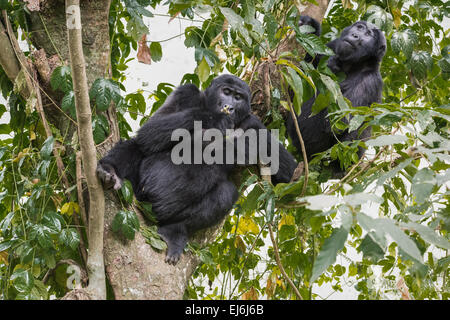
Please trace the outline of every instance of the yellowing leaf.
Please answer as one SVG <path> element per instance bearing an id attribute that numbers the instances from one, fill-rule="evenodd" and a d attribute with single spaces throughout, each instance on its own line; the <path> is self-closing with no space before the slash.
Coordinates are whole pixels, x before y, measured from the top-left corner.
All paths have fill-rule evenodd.
<path id="1" fill-rule="evenodd" d="M 204 57 L 203 58 L 199 65 L 198 64 L 197 73 L 201 82 L 203 82 L 207 81 L 208 78 L 210 73 L 210 68 Z"/>
<path id="2" fill-rule="evenodd" d="M 253 232 L 251 233 L 258 234 L 259 232 L 259 226 L 249 217 L 244 217 L 240 219 L 238 225 L 237 234 L 243 235 L 248 233 L 249 232 Z"/>
<path id="3" fill-rule="evenodd" d="M 4 251 L 0 252 L 0 263 L 5 263 L 3 264 L 8 265 L 8 253 L 7 251 Z"/>
<path id="4" fill-rule="evenodd" d="M 295 218 L 293 216 L 289 215 L 283 215 L 283 216 L 280 221 L 278 225 L 278 229 L 282 229 L 280 228 L 284 225 L 295 225 Z"/>
<path id="5" fill-rule="evenodd" d="M 240 249 L 243 252 L 247 251 L 246 250 L 246 246 L 241 237 L 239 236 L 237 236 L 235 240 L 235 244 L 234 242 L 235 247 Z"/>
<path id="6" fill-rule="evenodd" d="M 254 287 L 251 287 L 250 290 L 249 290 L 242 295 L 242 299 L 245 300 L 258 300 L 258 293 Z"/>
<path id="7" fill-rule="evenodd" d="M 80 211 L 79 205 L 77 203 L 73 202 L 68 202 L 64 204 L 61 209 L 61 214 L 66 214 L 66 215 L 70 216 L 72 215 L 74 211 L 78 214 Z"/>

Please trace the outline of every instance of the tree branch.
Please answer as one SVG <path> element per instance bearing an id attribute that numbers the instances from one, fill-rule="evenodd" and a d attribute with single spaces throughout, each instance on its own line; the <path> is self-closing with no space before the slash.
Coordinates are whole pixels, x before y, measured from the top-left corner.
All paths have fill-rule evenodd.
<path id="1" fill-rule="evenodd" d="M 82 43 L 82 39 L 81 22 L 79 0 L 65 0 L 67 28 L 68 30 L 68 42 L 75 97 L 75 103 L 78 122 L 78 132 L 84 170 L 87 182 L 90 200 L 89 213 L 89 250 L 87 266 L 89 275 L 89 285 L 87 290 L 95 299 L 106 299 L 106 285 L 103 255 L 103 231 L 105 202 L 103 189 L 96 175 L 96 167 L 97 163 L 96 152 L 92 131 L 91 118 L 91 113 L 86 72 Z"/>

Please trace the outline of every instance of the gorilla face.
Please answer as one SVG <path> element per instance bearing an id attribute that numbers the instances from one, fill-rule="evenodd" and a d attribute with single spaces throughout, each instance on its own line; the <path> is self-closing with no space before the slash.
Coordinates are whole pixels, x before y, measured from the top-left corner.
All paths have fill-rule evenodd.
<path id="1" fill-rule="evenodd" d="M 247 84 L 237 77 L 229 75 L 222 75 L 213 80 L 209 88 L 205 91 L 207 104 L 209 108 L 213 107 L 215 113 L 221 113 L 230 117 L 234 124 L 237 125 L 250 113 L 250 90 Z"/>
<path id="2" fill-rule="evenodd" d="M 360 21 L 344 29 L 340 38 L 332 42 L 332 48 L 341 61 L 344 62 L 350 61 L 353 63 L 357 63 L 374 57 L 379 62 L 384 55 L 386 47 L 386 41 L 382 32 L 373 25 L 364 21 Z"/>

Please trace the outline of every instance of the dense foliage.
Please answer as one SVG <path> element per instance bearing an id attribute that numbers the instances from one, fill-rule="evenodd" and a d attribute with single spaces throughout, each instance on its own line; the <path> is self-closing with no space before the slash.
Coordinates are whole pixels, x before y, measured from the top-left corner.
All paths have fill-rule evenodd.
<path id="1" fill-rule="evenodd" d="M 241 196 L 232 213 L 226 220 L 218 240 L 204 248 L 191 242 L 188 249 L 198 255 L 202 263 L 195 272 L 184 297 L 194 299 L 298 299 L 284 272 L 289 277 L 304 299 L 327 298 L 316 294 L 317 287 L 330 282 L 332 291 L 344 291 L 350 284 L 359 292 L 359 299 L 405 298 L 418 299 L 449 299 L 450 204 L 449 199 L 450 161 L 449 119 L 450 37 L 444 22 L 450 18 L 449 4 L 439 0 L 419 1 L 334 1 L 324 22 L 321 38 L 305 33 L 308 28 L 298 28 L 299 8 L 293 2 L 276 0 L 208 1 L 168 1 L 168 17 L 203 20 L 202 24 L 184 29 L 184 46 L 195 48 L 196 69 L 182 77 L 181 83 L 194 83 L 204 89 L 217 74 L 229 72 L 253 82 L 257 64 L 272 58 L 281 78 L 281 85 L 271 87 L 271 100 L 264 119 L 269 128 L 278 128 L 284 139 L 283 109 L 291 106 L 298 112 L 299 106 L 317 91 L 322 92 L 315 106 L 316 113 L 329 104 L 333 126 L 337 130 L 358 128 L 364 122 L 374 127 L 371 140 L 338 144 L 309 162 L 308 182 L 304 193 L 305 174 L 296 183 L 274 185 L 260 179 L 251 168 L 245 170 L 240 188 Z M 12 84 L 0 66 L 0 89 L 8 105 L 0 105 L 0 116 L 9 111 L 11 121 L 0 125 L 0 133 L 10 136 L 0 142 L 0 297 L 4 299 L 45 299 L 62 296 L 67 290 L 68 266 L 57 262 L 70 259 L 82 264 L 78 246 L 86 236 L 83 228 L 77 228 L 74 217 L 80 214 L 76 184 L 76 140 L 52 126 L 53 137 L 47 138 L 31 98 L 25 101 L 19 95 L 20 79 Z M 94 111 L 92 121 L 95 142 L 100 145 L 111 130 L 103 113 L 113 101 L 116 107 L 121 137 L 126 138 L 133 135 L 124 115 L 143 122 L 157 110 L 177 84 L 161 83 L 147 101 L 141 91 L 125 94 L 125 72 L 142 36 L 149 31 L 142 17 L 152 18 L 152 10 L 161 0 L 113 0 L 110 12 L 111 65 L 112 79 L 97 79 L 89 90 Z M 324 44 L 336 37 L 341 29 L 360 19 L 374 23 L 385 32 L 389 44 L 381 69 L 384 83 L 383 103 L 365 107 L 352 106 L 342 95 L 337 84 L 339 79 L 322 62 L 317 70 L 302 60 L 302 53 L 297 51 L 274 54 L 283 39 L 295 30 L 297 43 L 310 54 L 331 54 Z M 125 203 L 133 201 L 128 184 L 120 192 L 124 208 L 115 218 L 113 228 L 131 240 L 140 229 L 154 249 L 165 249 L 154 229 L 141 226 Z M 71 121 L 76 121 L 70 68 L 62 65 L 53 71 L 51 81 L 52 89 L 61 93 L 60 107 Z M 0 1 L 0 9 L 5 9 L 15 29 L 20 30 L 24 41 L 28 36 L 28 10 L 23 2 Z M 65 165 L 67 175 L 73 186 L 65 188 L 57 171 L 52 148 L 56 145 Z M 330 180 L 329 161 L 337 158 L 350 171 L 342 180 Z M 164 58 L 160 43 L 147 43 L 153 64 Z M 358 144 L 368 148 L 367 156 L 359 162 L 356 153 Z M 293 101 L 288 101 L 286 93 L 288 84 L 294 94 Z M 297 154 L 287 136 L 284 143 L 290 151 Z M 349 126 L 339 120 L 352 114 Z M 336 263 L 337 257 L 343 257 L 348 263 Z M 150 217 L 151 207 L 141 204 Z"/>

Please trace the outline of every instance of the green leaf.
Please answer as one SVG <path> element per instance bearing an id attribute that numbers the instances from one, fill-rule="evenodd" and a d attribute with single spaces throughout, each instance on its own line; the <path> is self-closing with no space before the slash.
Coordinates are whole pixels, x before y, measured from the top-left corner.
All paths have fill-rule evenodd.
<path id="1" fill-rule="evenodd" d="M 76 110 L 75 103 L 74 92 L 72 91 L 68 91 L 64 96 L 61 102 L 61 107 L 64 111 L 69 112 L 72 117 L 75 118 L 76 118 Z"/>
<path id="2" fill-rule="evenodd" d="M 71 250 L 76 250 L 80 242 L 80 240 L 78 232 L 73 228 L 69 228 L 62 230 L 62 231 L 59 237 L 59 241 L 65 245 L 71 248 L 73 249 Z"/>
<path id="3" fill-rule="evenodd" d="M 349 106 L 344 98 L 342 94 L 338 83 L 328 76 L 320 73 L 320 77 L 322 81 L 332 95 L 334 102 L 335 100 L 338 104 L 340 109 L 342 110 L 349 109 Z"/>
<path id="4" fill-rule="evenodd" d="M 155 215 L 152 210 L 152 204 L 148 202 L 142 202 L 136 201 L 137 206 L 148 220 L 151 222 L 156 224 L 157 222 L 156 216 Z"/>
<path id="5" fill-rule="evenodd" d="M 120 187 L 120 192 L 124 199 L 128 204 L 131 204 L 133 200 L 133 190 L 131 182 L 128 180 L 124 180 L 124 181 L 121 188 Z"/>
<path id="6" fill-rule="evenodd" d="M 414 259 L 422 263 L 422 256 L 419 250 L 413 240 L 406 235 L 399 227 L 397 227 L 393 221 L 386 218 L 376 219 L 379 225 L 384 231 L 386 233 L 393 239 L 402 250 Z"/>
<path id="7" fill-rule="evenodd" d="M 151 59 L 156 62 L 160 61 L 162 57 L 162 48 L 160 43 L 158 42 L 152 42 L 150 46 L 150 49 Z"/>
<path id="8" fill-rule="evenodd" d="M 52 248 L 54 247 L 53 242 L 51 236 L 52 230 L 46 226 L 40 224 L 36 224 L 31 227 L 31 230 L 29 236 L 31 240 L 37 240 L 40 246 L 45 249 Z"/>
<path id="9" fill-rule="evenodd" d="M 55 91 L 59 90 L 65 93 L 66 93 L 72 90 L 72 83 L 71 70 L 69 66 L 60 66 L 56 68 L 55 69 L 52 74 L 50 79 L 50 83 L 53 90 Z"/>
<path id="10" fill-rule="evenodd" d="M 227 20 L 232 28 L 236 30 L 241 34 L 245 41 L 249 47 L 252 43 L 252 39 L 251 39 L 247 29 L 245 28 L 244 23 L 244 19 L 236 13 L 235 13 L 233 9 L 224 7 L 219 7 L 221 12 Z"/>
<path id="11" fill-rule="evenodd" d="M 286 67 L 287 73 L 283 70 L 282 69 L 282 73 L 285 79 L 288 83 L 294 93 L 294 109 L 297 115 L 300 115 L 303 93 L 303 88 L 302 81 L 298 74 L 297 74 L 295 70 L 290 67 Z"/>
<path id="12" fill-rule="evenodd" d="M 417 79 L 422 79 L 426 78 L 427 74 L 427 73 L 431 71 L 433 66 L 433 59 L 430 53 L 429 53 L 425 51 L 414 51 L 411 55 L 411 57 L 408 63 L 408 64 L 412 71 L 415 77 L 419 78 Z"/>
<path id="13" fill-rule="evenodd" d="M 317 257 L 314 262 L 312 273 L 310 281 L 312 283 L 331 265 L 335 262 L 338 252 L 343 249 L 348 236 L 348 231 L 343 227 L 334 229 L 330 237 L 326 239 Z"/>
<path id="14" fill-rule="evenodd" d="M 135 232 L 139 230 L 140 224 L 137 216 L 134 211 L 120 210 L 115 216 L 112 223 L 112 230 L 115 232 L 121 232 L 128 240 L 133 240 L 135 236 Z"/>
<path id="15" fill-rule="evenodd" d="M 343 198 L 344 202 L 353 207 L 364 204 L 368 202 L 373 202 L 380 203 L 384 202 L 382 198 L 374 194 L 362 192 L 361 193 L 357 193 L 346 195 Z"/>
<path id="16" fill-rule="evenodd" d="M 161 239 L 159 234 L 157 232 L 157 226 L 152 226 L 148 227 L 145 226 L 141 227 L 141 232 L 142 236 L 146 239 L 146 243 L 150 244 L 154 249 L 159 250 L 164 250 L 167 248 L 167 244 Z"/>
<path id="17" fill-rule="evenodd" d="M 13 273 L 10 278 L 12 280 L 14 288 L 21 293 L 28 292 L 33 288 L 34 283 L 34 279 L 31 273 L 31 270 L 26 270 L 19 268 L 13 272 Z"/>
<path id="18" fill-rule="evenodd" d="M 45 160 L 49 160 L 52 154 L 53 150 L 54 138 L 53 136 L 49 136 L 45 141 L 40 151 L 41 158 Z"/>
<path id="19" fill-rule="evenodd" d="M 205 82 L 208 80 L 210 72 L 210 68 L 208 64 L 205 59 L 204 57 L 198 66 L 197 71 L 197 73 L 201 82 Z"/>
<path id="20" fill-rule="evenodd" d="M 450 250 L 450 241 L 441 236 L 432 229 L 429 227 L 419 224 L 413 222 L 409 222 L 407 223 L 401 223 L 401 226 L 405 228 L 411 229 L 417 232 L 423 239 L 431 244 L 432 244 L 443 249 Z"/>
<path id="21" fill-rule="evenodd" d="M 355 115 L 355 116 L 351 118 L 349 125 L 348 131 L 351 132 L 358 129 L 362 124 L 364 121 L 366 117 L 363 115 Z"/>
<path id="22" fill-rule="evenodd" d="M 380 7 L 375 5 L 370 5 L 367 10 L 365 15 L 363 17 L 364 20 L 373 24 L 383 31 L 389 34 L 393 27 L 393 19 L 392 15 Z"/>
<path id="23" fill-rule="evenodd" d="M 98 144 L 105 140 L 106 137 L 109 133 L 109 125 L 107 120 L 104 115 L 100 114 L 96 116 L 95 115 L 92 121 L 93 135 L 94 141 L 97 145 Z"/>
<path id="24" fill-rule="evenodd" d="M 399 135 L 381 135 L 374 139 L 366 141 L 366 145 L 374 147 L 378 147 L 388 145 L 399 144 L 404 143 L 409 139 L 405 136 Z"/>
<path id="25" fill-rule="evenodd" d="M 95 100 L 95 104 L 100 111 L 104 111 L 108 109 L 112 101 L 118 104 L 121 98 L 119 85 L 114 81 L 110 79 L 98 78 L 93 83 L 89 93 L 91 100 Z"/>
<path id="26" fill-rule="evenodd" d="M 312 210 L 322 210 L 326 208 L 335 206 L 335 205 L 340 203 L 340 201 L 338 197 L 332 195 L 318 194 L 320 195 L 309 196 L 302 198 L 299 199 L 299 201 L 305 201 L 309 203 L 305 206 L 309 209 Z"/>
<path id="27" fill-rule="evenodd" d="M 64 221 L 61 216 L 61 215 L 55 212 L 49 211 L 44 214 L 44 215 L 42 219 L 42 224 L 44 225 L 50 229 L 52 233 L 59 233 L 61 230 L 62 221 L 64 224 Z"/>
<path id="28" fill-rule="evenodd" d="M 412 181 L 411 190 L 412 194 L 416 197 L 416 203 L 421 204 L 428 200 L 431 194 L 436 183 L 436 179 L 433 171 L 427 168 L 423 168 L 417 172 L 414 176 Z"/>
<path id="29" fill-rule="evenodd" d="M 414 47 L 418 42 L 418 38 L 414 31 L 410 29 L 406 29 L 404 30 L 395 32 L 391 39 L 391 43 L 392 49 L 395 54 L 400 54 L 398 53 L 403 52 L 408 59 L 411 57 Z"/>
<path id="30" fill-rule="evenodd" d="M 373 232 L 369 232 L 364 238 L 363 240 L 358 248 L 359 251 L 362 251 L 365 258 L 373 259 L 374 261 L 378 261 L 384 257 L 384 251 L 382 247 L 381 248 L 375 240 L 374 242 L 374 238 L 377 235 Z"/>

